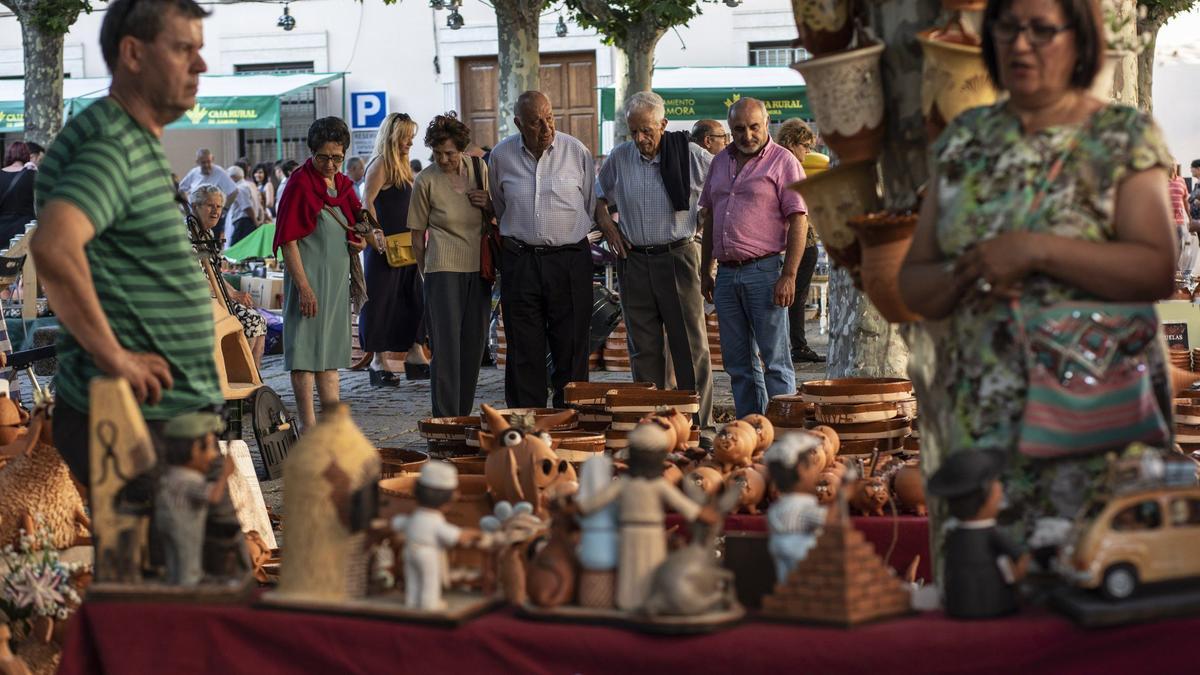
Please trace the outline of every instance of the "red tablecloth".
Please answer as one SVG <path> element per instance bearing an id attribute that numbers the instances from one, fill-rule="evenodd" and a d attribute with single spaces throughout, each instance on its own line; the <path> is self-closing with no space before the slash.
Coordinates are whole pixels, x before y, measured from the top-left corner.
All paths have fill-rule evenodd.
<path id="1" fill-rule="evenodd" d="M 853 525 L 863 532 L 866 539 L 872 543 L 881 557 L 886 555 L 895 533 L 897 542 L 888 563 L 902 575 L 914 557 L 920 555 L 920 561 L 917 575 L 919 579 L 932 580 L 929 549 L 929 523 L 927 517 L 901 516 L 894 519 L 890 516 L 877 517 L 852 517 Z M 725 532 L 766 532 L 765 515 L 734 514 L 726 517 Z M 668 527 L 675 526 L 686 527 L 686 523 L 676 514 L 670 514 L 666 522 Z"/>
<path id="2" fill-rule="evenodd" d="M 90 673 L 264 675 L 275 673 L 467 673 L 640 674 L 736 672 L 751 675 L 787 672 L 878 675 L 958 673 L 1053 674 L 1143 673 L 1164 674 L 1197 671 L 1190 641 L 1200 632 L 1200 617 L 1088 632 L 1052 614 L 1036 613 L 995 621 L 956 622 L 935 613 L 883 622 L 848 630 L 753 622 L 711 635 L 686 637 L 649 636 L 615 628 L 525 621 L 506 610 L 486 615 L 453 629 L 322 615 L 255 610 L 247 607 L 120 603 L 86 603 L 72 621 L 59 675 Z"/>

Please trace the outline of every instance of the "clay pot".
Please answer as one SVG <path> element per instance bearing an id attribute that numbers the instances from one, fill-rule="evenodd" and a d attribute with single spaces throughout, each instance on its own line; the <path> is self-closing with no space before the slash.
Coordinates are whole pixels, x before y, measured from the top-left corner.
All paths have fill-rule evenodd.
<path id="1" fill-rule="evenodd" d="M 462 416 L 456 417 L 429 418 L 419 421 L 418 428 L 421 437 L 426 440 L 453 441 L 465 441 L 466 427 L 479 424 L 479 418 L 475 416 Z"/>
<path id="2" fill-rule="evenodd" d="M 839 378 L 841 379 L 816 380 L 803 383 L 801 390 L 804 400 L 819 404 L 850 404 L 905 400 L 912 397 L 913 388 L 911 381 L 901 378 Z"/>
<path id="3" fill-rule="evenodd" d="M 498 414 L 506 420 L 510 420 L 514 414 L 518 416 L 532 414 L 535 421 L 562 414 L 566 411 L 562 409 L 532 408 L 496 409 Z M 577 427 L 578 413 L 572 410 L 570 415 L 563 421 L 553 426 L 550 431 L 566 431 L 573 430 Z M 482 414 L 478 417 L 472 418 L 472 423 L 479 423 L 481 430 L 489 434 L 489 426 L 486 414 Z"/>
<path id="4" fill-rule="evenodd" d="M 847 0 L 792 0 L 793 13 L 800 41 L 808 51 L 815 55 L 827 54 L 844 50 L 849 45 L 852 38 L 854 25 L 851 14 L 851 3 Z"/>
<path id="5" fill-rule="evenodd" d="M 886 421 L 900 416 L 899 405 L 889 402 L 880 402 L 876 403 L 842 404 L 821 404 L 816 406 L 815 414 L 818 421 L 827 424 L 851 424 Z"/>
<path id="6" fill-rule="evenodd" d="M 425 452 L 402 448 L 377 448 L 382 460 L 381 477 L 386 478 L 402 473 L 418 473 L 423 465 L 429 461 L 429 455 Z"/>
<path id="7" fill-rule="evenodd" d="M 567 406 L 578 409 L 584 406 L 598 406 L 603 407 L 606 403 L 607 392 L 625 389 L 655 389 L 655 384 L 648 382 L 569 382 L 564 389 L 564 399 Z"/>
<path id="8" fill-rule="evenodd" d="M 884 100 L 880 67 L 880 59 L 884 49 L 884 43 L 817 57 L 791 66 L 804 76 L 807 86 L 808 98 L 823 139 L 837 154 L 841 160 L 846 163 L 877 158 L 881 151 L 884 134 Z"/>
<path id="9" fill-rule="evenodd" d="M 917 222 L 917 215 L 896 215 L 884 213 L 874 213 L 852 219 L 848 223 L 858 236 L 862 252 L 861 274 L 863 290 L 882 316 L 890 322 L 899 323 L 918 321 L 921 317 L 909 309 L 900 295 L 898 276 L 905 257 L 910 247 Z"/>
<path id="10" fill-rule="evenodd" d="M 855 234 L 846 223 L 849 218 L 881 209 L 883 203 L 880 195 L 878 176 L 874 160 L 849 163 L 844 163 L 817 176 L 811 176 L 790 186 L 800 193 L 806 202 L 810 226 L 814 227 L 827 251 L 834 262 L 856 274 L 861 261 L 861 250 Z"/>
<path id="11" fill-rule="evenodd" d="M 965 110 L 994 103 L 997 97 L 997 92 L 990 79 L 983 60 L 981 48 L 960 33 L 945 33 L 938 29 L 930 29 L 917 34 L 924 56 L 922 91 L 922 109 L 931 138 L 935 138 L 946 125 Z"/>
<path id="12" fill-rule="evenodd" d="M 811 405 L 805 401 L 804 396 L 797 394 L 779 395 L 772 398 L 768 405 L 767 416 L 769 421 L 777 428 L 803 428 L 807 417 L 807 410 Z"/>

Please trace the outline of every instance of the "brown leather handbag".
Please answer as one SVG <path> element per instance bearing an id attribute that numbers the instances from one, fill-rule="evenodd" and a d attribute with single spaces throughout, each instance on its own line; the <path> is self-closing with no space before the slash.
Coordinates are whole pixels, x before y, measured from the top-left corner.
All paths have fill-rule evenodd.
<path id="1" fill-rule="evenodd" d="M 480 275 L 490 283 L 494 283 L 500 270 L 500 254 L 501 239 L 498 227 L 493 216 L 481 209 L 483 224 L 483 230 L 480 249 Z M 477 157 L 471 157 L 475 176 L 476 189 L 483 190 L 482 171 L 482 161 Z"/>

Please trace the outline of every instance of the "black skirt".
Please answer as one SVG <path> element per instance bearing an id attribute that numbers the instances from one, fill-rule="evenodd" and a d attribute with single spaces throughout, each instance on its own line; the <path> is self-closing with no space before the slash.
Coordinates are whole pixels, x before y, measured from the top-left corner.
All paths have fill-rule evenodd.
<path id="1" fill-rule="evenodd" d="M 385 255 L 367 249 L 364 270 L 368 300 L 362 309 L 359 319 L 361 349 L 366 352 L 407 351 L 414 343 L 426 341 L 423 323 L 424 305 L 422 283 L 416 265 L 398 268 L 389 266 Z M 379 223 L 386 235 L 407 232 L 407 216 L 412 187 L 405 185 L 381 190 L 374 203 Z"/>

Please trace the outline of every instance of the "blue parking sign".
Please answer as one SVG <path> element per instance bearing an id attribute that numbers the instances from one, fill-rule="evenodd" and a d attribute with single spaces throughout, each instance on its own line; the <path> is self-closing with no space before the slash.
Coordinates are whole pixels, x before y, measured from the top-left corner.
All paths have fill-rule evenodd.
<path id="1" fill-rule="evenodd" d="M 376 92 L 351 92 L 351 127 L 357 129 L 370 129 L 379 128 L 387 114 L 387 95 L 384 91 Z"/>

